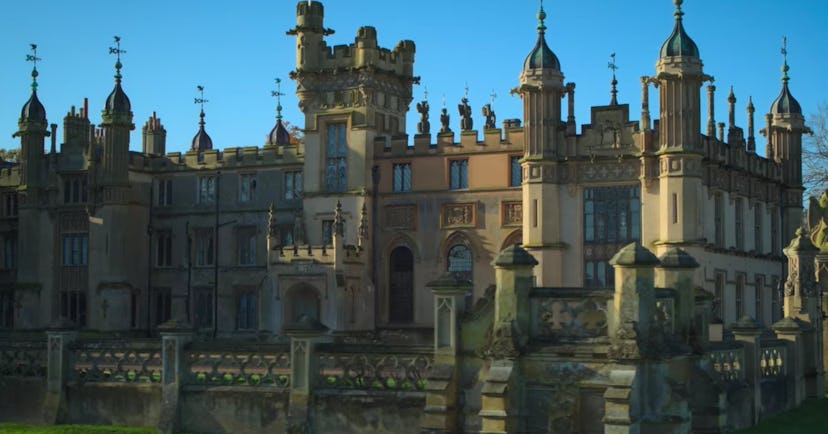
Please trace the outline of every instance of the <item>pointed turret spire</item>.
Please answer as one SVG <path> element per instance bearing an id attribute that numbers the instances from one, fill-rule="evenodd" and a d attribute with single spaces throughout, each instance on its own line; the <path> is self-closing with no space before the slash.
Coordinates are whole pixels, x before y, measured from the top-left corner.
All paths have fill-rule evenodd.
<path id="1" fill-rule="evenodd" d="M 204 87 L 201 85 L 197 85 L 197 89 L 201 95 L 194 98 L 194 103 L 200 105 L 199 124 L 199 129 L 197 133 L 194 137 L 191 144 L 191 150 L 196 151 L 201 151 L 213 149 L 212 141 L 210 137 L 206 132 L 204 127 L 205 125 L 204 103 L 210 102 L 204 98 Z"/>
<path id="2" fill-rule="evenodd" d="M 121 87 L 122 77 L 121 70 L 123 66 L 120 59 L 120 55 L 127 52 L 121 48 L 120 45 L 121 38 L 118 36 L 114 36 L 115 47 L 109 47 L 109 54 L 116 54 L 115 73 L 115 87 L 108 97 L 105 106 L 105 111 L 112 112 L 120 112 L 124 113 L 131 112 L 131 104 L 129 99 Z"/>
<path id="3" fill-rule="evenodd" d="M 617 81 L 615 73 L 619 68 L 616 63 L 615 59 L 616 57 L 616 53 L 612 53 L 610 56 L 610 61 L 608 64 L 608 68 L 612 70 L 611 91 L 611 100 L 609 105 L 613 106 L 618 105 L 617 98 L 617 87 L 618 81 Z"/>
<path id="4" fill-rule="evenodd" d="M 780 94 L 773 103 L 771 109 L 771 113 L 776 114 L 802 114 L 801 106 L 795 98 L 791 95 L 788 85 L 790 78 L 787 73 L 790 69 L 787 60 L 787 56 L 788 52 L 787 47 L 787 38 L 783 35 L 781 53 L 783 56 L 783 64 L 781 68 L 782 74 L 782 88 Z"/>
<path id="5" fill-rule="evenodd" d="M 39 100 L 36 93 L 38 85 L 37 78 L 39 74 L 37 70 L 37 63 L 40 59 L 37 55 L 37 44 L 30 44 L 32 54 L 26 54 L 26 61 L 33 62 L 33 68 L 31 74 L 32 79 L 31 88 L 32 92 L 30 98 L 24 105 L 22 109 L 20 118 L 21 120 L 40 121 L 46 121 L 46 114 L 45 109 Z"/>
<path id="6" fill-rule="evenodd" d="M 747 148 L 749 152 L 755 152 L 754 120 L 754 116 L 755 110 L 754 106 L 752 102 L 752 98 L 753 97 L 749 96 L 748 104 L 746 108 L 748 116 L 747 121 L 748 136 L 747 141 Z"/>
<path id="7" fill-rule="evenodd" d="M 286 145 L 290 144 L 290 135 L 282 121 L 282 116 L 281 112 L 282 108 L 281 101 L 281 96 L 286 95 L 281 92 L 281 78 L 275 78 L 276 90 L 271 92 L 272 96 L 277 98 L 276 113 L 276 124 L 269 134 L 268 137 L 267 144 L 272 146 L 275 145 Z"/>
<path id="8" fill-rule="evenodd" d="M 560 70 L 560 63 L 557 57 L 548 46 L 545 40 L 545 31 L 547 28 L 545 25 L 545 20 L 547 16 L 543 8 L 543 1 L 540 0 L 540 6 L 537 14 L 538 22 L 537 28 L 538 34 L 538 39 L 535 46 L 526 58 L 524 64 L 524 70 L 529 69 L 549 69 Z"/>
<path id="9" fill-rule="evenodd" d="M 676 7 L 674 12 L 675 20 L 674 28 L 671 34 L 661 47 L 660 57 L 672 57 L 677 56 L 692 57 L 699 58 L 699 53 L 698 48 L 694 41 L 688 36 L 683 26 L 683 17 L 684 13 L 681 8 L 684 0 L 672 0 Z"/>
<path id="10" fill-rule="evenodd" d="M 735 104 L 737 100 L 734 93 L 734 89 L 731 84 L 729 94 L 727 99 L 728 103 L 728 128 L 735 128 Z"/>

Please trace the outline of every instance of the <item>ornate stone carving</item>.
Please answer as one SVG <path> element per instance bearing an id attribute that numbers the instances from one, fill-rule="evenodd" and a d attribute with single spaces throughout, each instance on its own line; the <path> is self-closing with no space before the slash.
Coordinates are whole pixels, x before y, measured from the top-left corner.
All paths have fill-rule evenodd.
<path id="1" fill-rule="evenodd" d="M 385 207 L 384 218 L 385 216 L 385 229 L 391 231 L 415 231 L 417 228 L 417 206 L 413 204 L 409 205 L 390 205 Z"/>
<path id="2" fill-rule="evenodd" d="M 441 110 L 440 120 L 441 124 L 441 128 L 439 132 L 442 133 L 450 133 L 451 131 L 449 124 L 450 120 L 450 115 L 448 115 L 447 110 L 444 106 Z"/>
<path id="3" fill-rule="evenodd" d="M 640 164 L 638 160 L 632 160 L 619 163 L 617 162 L 598 163 L 598 162 L 579 165 L 578 176 L 578 182 L 615 181 L 622 181 L 637 180 L 639 176 Z"/>
<path id="4" fill-rule="evenodd" d="M 485 104 L 482 109 L 482 114 L 485 118 L 484 129 L 492 129 L 496 128 L 496 116 L 494 111 L 491 107 L 491 104 Z"/>
<path id="5" fill-rule="evenodd" d="M 420 116 L 420 120 L 417 125 L 417 130 L 418 134 L 430 134 L 429 109 L 430 107 L 427 100 L 424 100 L 416 104 L 416 108 Z"/>
<path id="6" fill-rule="evenodd" d="M 461 104 L 458 104 L 458 109 L 461 119 L 460 123 L 461 131 L 468 131 L 473 129 L 473 121 L 471 115 L 471 108 L 468 103 L 468 99 L 465 97 L 461 99 Z"/>
<path id="7" fill-rule="evenodd" d="M 480 348 L 476 352 L 479 357 L 486 359 L 493 360 L 514 359 L 520 355 L 525 339 L 519 329 L 518 330 L 516 321 L 512 321 L 508 324 L 503 324 L 496 329 L 490 329 L 487 334 L 486 343 Z"/>
<path id="8" fill-rule="evenodd" d="M 471 227 L 476 227 L 476 203 L 453 203 L 443 205 L 441 212 L 441 226 L 444 228 Z"/>
<path id="9" fill-rule="evenodd" d="M 522 226 L 523 218 L 522 201 L 510 201 L 506 202 L 501 202 L 501 225 L 505 227 L 509 227 Z"/>

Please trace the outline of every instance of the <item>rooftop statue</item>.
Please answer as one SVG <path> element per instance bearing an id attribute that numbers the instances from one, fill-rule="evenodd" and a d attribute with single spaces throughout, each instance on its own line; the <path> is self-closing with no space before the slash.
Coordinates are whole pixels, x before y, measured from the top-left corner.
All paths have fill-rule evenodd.
<path id="1" fill-rule="evenodd" d="M 464 97 L 461 100 L 461 104 L 458 105 L 458 110 L 461 117 L 460 125 L 461 127 L 461 131 L 468 131 L 473 129 L 473 121 L 471 115 L 471 108 L 468 103 L 468 98 Z"/>
<path id="2" fill-rule="evenodd" d="M 450 116 L 447 112 L 447 110 L 444 106 L 441 110 L 441 114 L 440 118 L 441 126 L 440 133 L 450 133 L 451 131 L 449 124 L 450 120 Z"/>
<path id="3" fill-rule="evenodd" d="M 491 103 L 486 103 L 482 108 L 482 113 L 485 118 L 485 122 L 484 129 L 496 129 L 496 116 L 494 111 L 491 107 Z"/>
<path id="4" fill-rule="evenodd" d="M 416 108 L 420 116 L 420 121 L 417 125 L 417 134 L 429 134 L 430 132 L 429 111 L 430 107 L 427 100 L 424 100 L 416 104 Z"/>
<path id="5" fill-rule="evenodd" d="M 807 221 L 809 233 L 813 244 L 823 252 L 828 251 L 828 190 L 822 192 L 818 199 L 812 196 L 808 199 Z"/>

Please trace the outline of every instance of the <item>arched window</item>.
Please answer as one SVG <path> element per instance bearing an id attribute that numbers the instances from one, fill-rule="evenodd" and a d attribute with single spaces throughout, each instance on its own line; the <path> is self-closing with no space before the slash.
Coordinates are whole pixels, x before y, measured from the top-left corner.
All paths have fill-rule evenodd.
<path id="1" fill-rule="evenodd" d="M 290 309 L 286 316 L 287 323 L 291 323 L 295 322 L 304 314 L 311 318 L 320 320 L 320 299 L 316 290 L 309 286 L 303 285 L 292 290 L 289 298 L 290 302 L 289 305 Z"/>
<path id="2" fill-rule="evenodd" d="M 400 246 L 393 249 L 390 256 L 389 267 L 389 323 L 408 323 L 414 320 L 414 314 L 413 272 L 414 258 L 410 249 L 404 246 Z"/>
<path id="3" fill-rule="evenodd" d="M 458 278 L 468 280 L 472 280 L 472 257 L 471 250 L 464 244 L 454 244 L 449 248 L 447 256 L 447 271 L 451 273 Z"/>
<path id="4" fill-rule="evenodd" d="M 507 236 L 503 243 L 501 247 L 501 251 L 512 246 L 516 244 L 522 244 L 522 230 L 518 229 L 513 232 Z"/>

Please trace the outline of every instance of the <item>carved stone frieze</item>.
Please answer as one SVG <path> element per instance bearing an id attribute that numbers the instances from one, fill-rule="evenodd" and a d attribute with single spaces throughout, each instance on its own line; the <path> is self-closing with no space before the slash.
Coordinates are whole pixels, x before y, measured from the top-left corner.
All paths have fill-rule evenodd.
<path id="1" fill-rule="evenodd" d="M 417 231 L 417 205 L 413 204 L 408 205 L 390 205 L 385 207 L 384 218 L 384 229 L 390 231 Z"/>
<path id="2" fill-rule="evenodd" d="M 638 160 L 621 161 L 599 162 L 580 164 L 578 172 L 578 182 L 624 181 L 637 180 L 640 174 L 640 164 Z"/>
<path id="3" fill-rule="evenodd" d="M 510 201 L 506 202 L 501 202 L 501 226 L 506 227 L 511 227 L 522 226 L 523 216 L 522 201 Z"/>
<path id="4" fill-rule="evenodd" d="M 451 203 L 443 205 L 441 212 L 441 227 L 445 228 L 476 227 L 476 203 Z"/>

